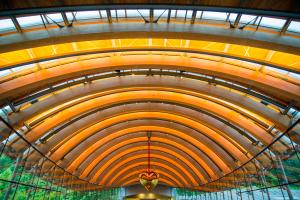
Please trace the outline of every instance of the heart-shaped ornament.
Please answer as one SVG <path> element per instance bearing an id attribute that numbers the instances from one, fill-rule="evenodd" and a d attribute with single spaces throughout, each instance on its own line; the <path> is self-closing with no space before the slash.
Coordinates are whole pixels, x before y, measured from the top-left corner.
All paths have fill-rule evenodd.
<path id="1" fill-rule="evenodd" d="M 146 190 L 150 192 L 151 191 L 155 188 L 158 183 L 159 176 L 156 172 L 152 171 L 146 171 L 148 172 L 144 172 L 139 175 L 140 183 L 144 186 Z"/>

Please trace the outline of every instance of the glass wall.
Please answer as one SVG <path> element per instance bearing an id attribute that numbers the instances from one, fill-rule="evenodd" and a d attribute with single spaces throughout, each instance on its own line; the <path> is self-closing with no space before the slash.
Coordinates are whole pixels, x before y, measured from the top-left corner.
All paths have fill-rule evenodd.
<path id="1" fill-rule="evenodd" d="M 172 194 L 175 200 L 193 200 L 197 199 L 214 200 L 224 199 L 227 200 L 243 200 L 241 199 L 252 200 L 295 199 L 299 199 L 300 195 L 300 160 L 299 145 L 294 142 L 295 138 L 299 138 L 299 133 L 295 132 L 296 127 L 300 125 L 299 120 L 295 118 L 293 127 L 277 137 L 271 145 L 264 147 L 260 153 L 255 156 L 249 161 L 237 169 L 218 180 L 209 183 L 195 188 L 195 190 L 190 190 L 175 188 L 172 190 Z M 277 149 L 275 148 L 282 144 L 281 138 L 286 136 L 289 140 L 289 147 L 283 152 L 275 150 Z"/>
<path id="2" fill-rule="evenodd" d="M 124 195 L 124 188 L 115 188 L 107 190 L 101 188 L 100 186 L 92 184 L 75 176 L 64 170 L 50 160 L 33 146 L 29 144 L 17 135 L 14 137 L 10 137 L 0 144 L 0 199 L 6 200 L 11 199 L 23 200 L 25 199 L 29 200 L 32 199 L 36 200 L 43 199 L 69 199 L 67 200 L 76 199 L 102 199 L 121 200 Z"/>

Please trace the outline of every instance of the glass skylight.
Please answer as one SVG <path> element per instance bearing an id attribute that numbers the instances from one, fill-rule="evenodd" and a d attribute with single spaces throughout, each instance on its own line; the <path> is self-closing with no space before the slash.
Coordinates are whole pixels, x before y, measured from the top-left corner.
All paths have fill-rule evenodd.
<path id="1" fill-rule="evenodd" d="M 103 18 L 107 18 L 107 12 L 105 10 L 101 10 L 99 11 L 100 13 L 100 17 Z"/>
<path id="2" fill-rule="evenodd" d="M 61 14 L 59 13 L 54 13 L 52 14 L 46 14 L 47 18 L 50 23 L 53 23 L 53 21 L 58 22 L 63 22 L 63 19 Z"/>
<path id="3" fill-rule="evenodd" d="M 287 30 L 293 32 L 295 32 L 300 33 L 300 21 L 292 21 L 289 26 Z"/>
<path id="4" fill-rule="evenodd" d="M 43 23 L 42 19 L 40 15 L 35 15 L 33 16 L 27 16 L 21 17 L 17 17 L 17 21 L 19 22 L 20 26 L 24 28 L 32 26 L 42 25 Z"/>
<path id="5" fill-rule="evenodd" d="M 100 18 L 100 16 L 99 11 L 79 11 L 81 12 L 74 13 L 74 14 L 76 18 L 76 19 L 80 20 L 84 20 L 91 19 Z M 69 16 L 68 17 L 69 19 Z"/>
<path id="6" fill-rule="evenodd" d="M 260 23 L 260 26 L 268 27 L 270 28 L 281 29 L 284 25 L 286 21 L 286 20 L 275 18 L 266 17 L 262 17 L 262 19 Z"/>
<path id="7" fill-rule="evenodd" d="M 253 15 L 249 15 L 243 14 L 241 17 L 240 22 L 245 24 L 250 23 L 250 24 L 254 24 L 255 20 L 257 16 Z"/>
<path id="8" fill-rule="evenodd" d="M 150 10 L 146 9 L 139 9 L 138 11 L 144 16 L 142 17 L 146 17 L 144 18 L 149 17 L 150 13 Z"/>
<path id="9" fill-rule="evenodd" d="M 171 14 L 170 17 L 175 17 L 176 13 L 176 10 L 171 10 Z"/>
<path id="10" fill-rule="evenodd" d="M 236 20 L 237 14 L 235 13 L 230 13 L 229 17 L 229 21 L 232 22 L 234 22 Z"/>
<path id="11" fill-rule="evenodd" d="M 118 18 L 125 18 L 126 14 L 125 16 L 125 10 L 117 10 L 117 14 Z"/>
<path id="12" fill-rule="evenodd" d="M 11 19 L 1 19 L 0 22 L 0 32 L 15 30 L 15 27 Z"/>
<path id="13" fill-rule="evenodd" d="M 227 13 L 219 12 L 204 11 L 203 14 L 202 18 L 204 19 L 215 20 L 220 20 L 225 21 L 227 18 Z"/>
<path id="14" fill-rule="evenodd" d="M 129 9 L 130 10 L 126 10 L 127 14 L 127 18 L 128 17 L 140 18 L 141 16 L 141 15 L 145 18 L 147 19 L 148 18 L 150 14 L 150 10 L 144 9 L 135 10 Z"/>
<path id="15" fill-rule="evenodd" d="M 192 10 L 188 10 L 186 16 L 186 18 L 192 18 L 192 15 L 193 11 Z"/>
<path id="16" fill-rule="evenodd" d="M 154 15 L 155 19 L 161 16 L 161 17 L 165 17 L 165 19 L 168 15 L 168 11 L 167 10 L 159 9 L 158 10 L 154 10 Z"/>
<path id="17" fill-rule="evenodd" d="M 196 18 L 199 19 L 201 18 L 202 11 L 197 11 L 196 14 Z"/>
<path id="18" fill-rule="evenodd" d="M 177 16 L 175 17 L 184 18 L 185 18 L 186 14 L 186 10 L 177 10 Z"/>

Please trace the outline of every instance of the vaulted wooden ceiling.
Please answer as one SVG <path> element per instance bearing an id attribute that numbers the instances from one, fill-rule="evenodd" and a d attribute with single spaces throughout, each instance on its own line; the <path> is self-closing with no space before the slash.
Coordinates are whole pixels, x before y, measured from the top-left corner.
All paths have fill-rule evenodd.
<path id="1" fill-rule="evenodd" d="M 24 67 L 0 78 L 0 103 L 11 107 L 12 111 L 7 117 L 10 124 L 22 133 L 26 140 L 33 144 L 58 165 L 82 179 L 98 185 L 102 188 L 125 186 L 138 183 L 138 175 L 146 166 L 147 156 L 146 152 L 147 142 L 146 132 L 152 131 L 152 166 L 161 176 L 160 182 L 169 186 L 196 189 L 229 173 L 253 157 L 264 147 L 271 143 L 278 133 L 283 132 L 289 127 L 291 120 L 287 114 L 291 108 L 300 109 L 300 80 L 289 73 L 299 74 L 300 70 L 299 36 L 281 37 L 273 32 L 257 32 L 245 31 L 224 27 L 213 29 L 219 31 L 204 33 L 199 31 L 200 23 L 195 25 L 178 23 L 172 27 L 159 24 L 147 24 L 126 21 L 115 24 L 103 23 L 98 27 L 95 22 L 61 29 L 40 27 L 23 33 L 15 33 L 2 36 L 0 55 L 0 69 L 6 70 Z M 26 1 L 10 1 L 3 4 L 11 8 L 76 5 L 72 1 L 39 1 L 30 3 Z M 201 5 L 243 7 L 264 9 L 267 1 L 261 1 L 257 5 L 250 1 L 207 1 L 201 1 Z M 25 151 L 27 147 L 21 139 L 13 136 L 8 128 L 1 124 L 1 140 L 9 139 L 8 145 L 17 152 Z M 276 152 L 286 152 L 290 144 L 283 140 L 271 149 Z M 37 163 L 42 159 L 41 155 L 31 149 L 27 160 L 32 163 Z M 274 4 L 273 9 L 289 10 L 296 1 L 285 1 L 284 5 Z M 264 154 L 259 161 L 265 165 L 271 164 L 269 156 Z M 200 4 L 200 1 L 171 1 L 177 4 Z M 300 143 L 299 135 L 295 134 L 292 139 L 296 143 Z M 248 168 L 246 173 L 256 173 L 252 167 Z M 84 1 L 85 5 L 99 2 L 93 1 Z M 44 167 L 46 172 L 52 164 Z M 110 1 L 107 3 L 121 3 L 118 1 Z M 294 129 L 299 132 L 300 126 Z"/>

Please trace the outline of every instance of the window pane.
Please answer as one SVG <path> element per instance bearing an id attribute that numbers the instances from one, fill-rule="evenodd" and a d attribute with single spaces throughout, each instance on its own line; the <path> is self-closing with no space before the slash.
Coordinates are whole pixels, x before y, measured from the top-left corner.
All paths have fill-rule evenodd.
<path id="1" fill-rule="evenodd" d="M 260 26 L 263 26 L 272 28 L 281 29 L 285 23 L 286 21 L 287 20 L 279 19 L 275 18 L 263 17 L 260 23 Z"/>
<path id="2" fill-rule="evenodd" d="M 168 11 L 166 10 L 161 10 L 163 9 L 159 10 L 154 10 L 154 17 L 157 18 L 161 16 L 162 17 L 167 17 L 168 15 Z"/>
<path id="3" fill-rule="evenodd" d="M 175 17 L 176 11 L 177 10 L 171 10 L 171 14 L 170 17 Z"/>
<path id="4" fill-rule="evenodd" d="M 73 20 L 73 16 L 72 12 L 67 12 L 66 15 L 68 20 L 71 21 Z M 75 16 L 75 11 L 74 14 Z"/>
<path id="5" fill-rule="evenodd" d="M 134 18 L 139 17 L 140 17 L 140 15 L 137 10 L 133 10 L 129 9 L 131 10 L 126 10 L 127 14 L 127 17 L 136 17 Z"/>
<path id="6" fill-rule="evenodd" d="M 11 19 L 1 19 L 0 22 L 0 29 L 1 33 L 2 31 L 6 31 L 15 30 L 15 27 Z"/>
<path id="7" fill-rule="evenodd" d="M 115 10 L 111 10 L 111 17 L 116 18 L 117 14 L 117 11 Z"/>
<path id="8" fill-rule="evenodd" d="M 243 23 L 248 24 L 246 23 L 252 22 L 249 24 L 253 24 L 255 22 L 255 18 L 258 16 L 251 15 L 247 15 L 243 14 L 241 17 L 240 22 Z"/>
<path id="9" fill-rule="evenodd" d="M 197 11 L 196 16 L 197 20 L 198 19 L 201 17 L 202 11 Z"/>
<path id="10" fill-rule="evenodd" d="M 53 14 L 47 14 L 45 15 L 49 18 L 47 18 L 50 23 L 53 23 L 53 21 L 58 22 L 62 22 L 63 20 L 63 19 L 60 13 L 55 13 Z M 51 19 L 53 20 L 50 20 Z"/>
<path id="11" fill-rule="evenodd" d="M 234 22 L 236 20 L 237 14 L 235 13 L 230 13 L 229 20 L 230 22 Z"/>
<path id="12" fill-rule="evenodd" d="M 187 13 L 186 17 L 188 18 L 192 18 L 192 15 L 193 11 L 192 10 L 188 10 Z"/>
<path id="13" fill-rule="evenodd" d="M 105 10 L 101 10 L 100 12 L 101 18 L 107 18 L 107 12 Z"/>
<path id="14" fill-rule="evenodd" d="M 150 11 L 151 10 L 143 9 L 139 10 L 141 9 L 137 10 L 143 15 L 141 16 L 148 17 L 150 14 L 149 15 Z"/>
<path id="15" fill-rule="evenodd" d="M 300 33 L 300 22 L 296 21 L 292 21 L 289 26 L 287 30 L 290 31 Z"/>
<path id="16" fill-rule="evenodd" d="M 119 18 L 125 18 L 125 10 L 117 10 L 117 14 Z"/>
<path id="17" fill-rule="evenodd" d="M 218 20 L 223 20 L 225 21 L 227 17 L 227 14 L 226 13 L 218 12 L 214 12 L 206 11 L 204 12 L 203 13 L 203 19 Z"/>
<path id="18" fill-rule="evenodd" d="M 18 17 L 17 20 L 19 23 L 21 27 L 27 27 L 31 26 L 42 25 L 43 23 L 40 15 L 36 15 L 34 16 Z"/>
<path id="19" fill-rule="evenodd" d="M 74 13 L 76 18 L 76 19 L 81 20 L 91 19 L 100 18 L 100 16 L 99 11 L 79 11 L 81 12 Z"/>
<path id="20" fill-rule="evenodd" d="M 177 10 L 177 16 L 175 17 L 185 18 L 186 14 L 186 10 Z"/>

